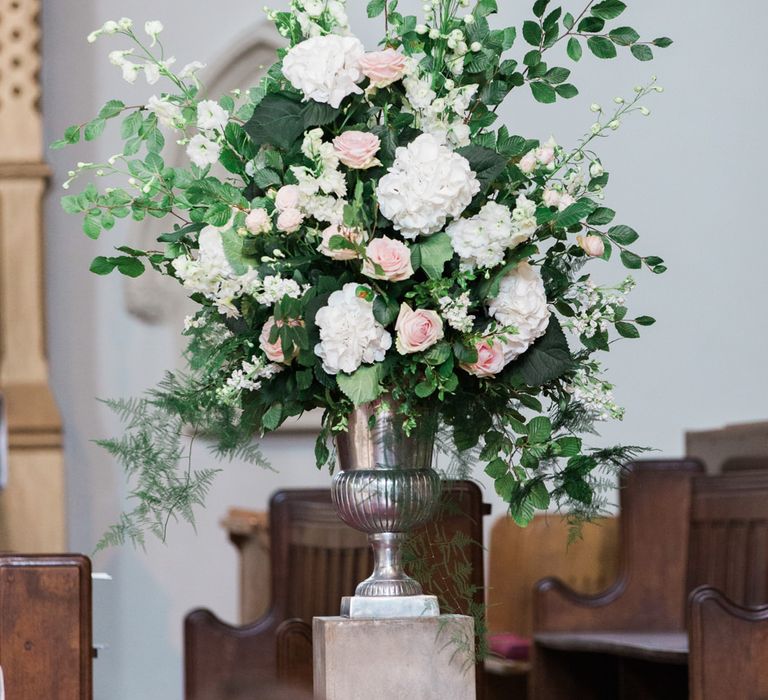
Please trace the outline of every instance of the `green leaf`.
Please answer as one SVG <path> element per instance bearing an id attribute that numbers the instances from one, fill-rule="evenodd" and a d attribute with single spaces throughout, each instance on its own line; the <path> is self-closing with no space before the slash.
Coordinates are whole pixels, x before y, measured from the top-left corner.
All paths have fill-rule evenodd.
<path id="1" fill-rule="evenodd" d="M 571 73 L 569 69 L 558 67 L 553 67 L 545 73 L 544 80 L 553 85 L 562 83 L 567 80 Z"/>
<path id="2" fill-rule="evenodd" d="M 489 462 L 484 471 L 489 476 L 495 480 L 501 478 L 509 472 L 509 466 L 502 458 L 496 458 Z"/>
<path id="3" fill-rule="evenodd" d="M 121 125 L 121 137 L 124 141 L 137 135 L 143 122 L 141 112 L 137 111 L 132 113 L 124 119 Z"/>
<path id="4" fill-rule="evenodd" d="M 557 85 L 555 89 L 558 95 L 566 99 L 570 99 L 578 95 L 578 89 L 573 85 L 568 83 L 564 83 L 560 85 Z"/>
<path id="5" fill-rule="evenodd" d="M 615 217 L 616 212 L 610 208 L 604 207 L 600 207 L 591 213 L 587 219 L 587 223 L 591 225 L 605 225 L 610 223 Z"/>
<path id="6" fill-rule="evenodd" d="M 303 105 L 302 110 L 305 131 L 312 127 L 325 126 L 334 121 L 341 112 L 341 108 L 335 108 L 327 104 L 316 102 L 312 100 Z"/>
<path id="7" fill-rule="evenodd" d="M 618 225 L 610 228 L 608 231 L 608 236 L 616 243 L 623 246 L 630 245 L 636 241 L 639 237 L 639 236 L 635 230 L 628 226 L 622 225 Z"/>
<path id="8" fill-rule="evenodd" d="M 555 221 L 555 225 L 559 227 L 568 228 L 576 224 L 596 210 L 598 206 L 594 201 L 587 198 L 582 198 L 559 213 Z"/>
<path id="9" fill-rule="evenodd" d="M 635 321 L 638 325 L 645 326 L 650 326 L 656 323 L 656 319 L 652 317 L 648 316 L 640 316 L 635 319 Z"/>
<path id="10" fill-rule="evenodd" d="M 380 395 L 382 390 L 380 383 L 383 377 L 383 363 L 377 363 L 372 365 L 363 365 L 351 374 L 339 373 L 336 378 L 340 389 L 356 406 L 373 401 Z"/>
<path id="11" fill-rule="evenodd" d="M 626 8 L 626 4 L 620 0 L 605 0 L 591 7 L 591 14 L 604 20 L 611 20 L 621 15 Z"/>
<path id="12" fill-rule="evenodd" d="M 653 54 L 652 50 L 649 46 L 642 44 L 635 44 L 630 47 L 631 54 L 638 60 L 641 61 L 649 61 L 653 59 Z"/>
<path id="13" fill-rule="evenodd" d="M 445 264 L 452 259 L 454 252 L 450 238 L 445 232 L 441 232 L 428 237 L 423 243 L 419 244 L 421 252 L 421 267 L 426 273 L 430 279 L 438 280 L 442 277 Z"/>
<path id="14" fill-rule="evenodd" d="M 121 256 L 115 259 L 118 271 L 122 274 L 134 278 L 139 277 L 145 270 L 145 266 L 141 261 L 134 257 L 125 256 Z"/>
<path id="15" fill-rule="evenodd" d="M 82 212 L 83 208 L 79 201 L 78 195 L 68 195 L 62 197 L 60 201 L 63 210 L 68 214 L 74 214 Z"/>
<path id="16" fill-rule="evenodd" d="M 625 46 L 630 45 L 639 40 L 640 36 L 637 31 L 630 27 L 619 27 L 611 30 L 608 35 L 609 37 L 614 43 Z"/>
<path id="17" fill-rule="evenodd" d="M 498 9 L 496 0 L 479 0 L 474 14 L 479 17 L 485 17 L 489 15 L 497 13 Z"/>
<path id="18" fill-rule="evenodd" d="M 552 430 L 551 420 L 546 416 L 537 416 L 530 420 L 526 426 L 528 438 L 531 443 L 540 444 L 546 442 L 551 438 Z"/>
<path id="19" fill-rule="evenodd" d="M 547 330 L 544 336 L 535 342 L 532 347 L 511 365 L 513 376 L 521 378 L 529 387 L 540 387 L 558 378 L 573 368 L 574 364 L 566 338 L 556 317 L 551 315 Z"/>
<path id="20" fill-rule="evenodd" d="M 85 218 L 83 224 L 83 232 L 89 237 L 93 239 L 97 239 L 101 232 L 101 226 L 96 216 L 88 214 Z"/>
<path id="21" fill-rule="evenodd" d="M 282 95 L 276 94 L 270 94 L 257 106 L 251 119 L 243 126 L 244 130 L 256 145 L 270 144 L 286 150 L 290 148 L 303 133 L 305 129 L 304 109 L 302 104 Z"/>
<path id="22" fill-rule="evenodd" d="M 531 45 L 537 47 L 539 46 L 542 38 L 542 33 L 540 25 L 536 22 L 528 20 L 524 22 L 522 32 L 524 39 Z"/>
<path id="23" fill-rule="evenodd" d="M 80 140 L 81 134 L 81 130 L 80 126 L 75 125 L 67 128 L 64 133 L 64 140 L 69 144 L 77 144 Z"/>
<path id="24" fill-rule="evenodd" d="M 116 268 L 116 263 L 111 259 L 103 256 L 99 256 L 94 258 L 90 266 L 89 270 L 94 273 L 100 275 L 106 275 L 112 272 Z"/>
<path id="25" fill-rule="evenodd" d="M 552 86 L 540 81 L 530 83 L 531 92 L 536 100 L 541 103 L 550 104 L 556 101 L 557 97 L 555 89 Z"/>
<path id="26" fill-rule="evenodd" d="M 564 15 L 563 20 L 563 24 L 567 30 L 571 30 L 575 23 L 575 20 L 572 14 L 569 12 Z"/>
<path id="27" fill-rule="evenodd" d="M 549 507 L 551 498 L 544 481 L 536 481 L 531 487 L 529 495 L 529 500 L 534 507 L 541 510 L 545 510 Z"/>
<path id="28" fill-rule="evenodd" d="M 481 184 L 481 192 L 486 190 L 493 182 L 504 170 L 507 164 L 507 159 L 491 149 L 477 146 L 467 146 L 456 151 L 469 162 L 471 168 L 476 174 L 477 179 Z"/>
<path id="29" fill-rule="evenodd" d="M 640 269 L 642 266 L 642 260 L 639 256 L 632 252 L 627 250 L 621 250 L 620 258 L 624 266 L 630 269 Z"/>
<path id="30" fill-rule="evenodd" d="M 432 381 L 424 381 L 416 385 L 415 390 L 416 395 L 420 398 L 426 398 L 433 394 L 437 390 L 437 385 Z"/>
<path id="31" fill-rule="evenodd" d="M 106 120 L 98 117 L 86 125 L 84 131 L 84 137 L 86 141 L 92 141 L 100 136 L 106 125 Z"/>
<path id="32" fill-rule="evenodd" d="M 282 414 L 283 408 L 282 403 L 278 402 L 271 406 L 262 417 L 262 426 L 265 431 L 274 431 L 281 423 Z"/>
<path id="33" fill-rule="evenodd" d="M 388 326 L 396 320 L 399 313 L 399 306 L 396 301 L 392 300 L 388 303 L 384 296 L 378 295 L 374 298 L 373 305 L 373 313 L 376 320 L 385 327 Z"/>
<path id="34" fill-rule="evenodd" d="M 232 230 L 221 232 L 222 245 L 225 255 L 235 274 L 240 275 L 245 274 L 249 268 L 248 261 L 243 254 L 243 245 L 244 239 Z"/>
<path id="35" fill-rule="evenodd" d="M 109 100 L 99 112 L 98 117 L 105 120 L 112 118 L 120 114 L 126 106 L 121 100 Z"/>
<path id="36" fill-rule="evenodd" d="M 593 33 L 602 31 L 605 25 L 605 21 L 597 17 L 585 17 L 579 24 L 577 30 L 581 33 Z"/>
<path id="37" fill-rule="evenodd" d="M 566 436 L 556 440 L 555 443 L 558 447 L 559 451 L 559 456 L 564 457 L 571 457 L 580 454 L 582 445 L 582 441 L 580 438 L 573 436 Z"/>
<path id="38" fill-rule="evenodd" d="M 386 0 L 370 0 L 367 6 L 367 14 L 369 18 L 374 18 L 378 16 L 383 13 L 386 7 Z"/>
<path id="39" fill-rule="evenodd" d="M 573 61 L 577 62 L 582 58 L 583 50 L 581 44 L 577 38 L 571 36 L 567 44 L 567 54 Z"/>
<path id="40" fill-rule="evenodd" d="M 537 50 L 532 50 L 525 54 L 523 60 L 523 64 L 527 66 L 532 67 L 538 65 L 541 61 L 541 52 Z"/>
<path id="41" fill-rule="evenodd" d="M 631 323 L 620 321 L 615 324 L 616 331 L 623 337 L 628 338 L 639 338 L 640 334 L 636 326 Z"/>
<path id="42" fill-rule="evenodd" d="M 537 17 L 541 17 L 544 13 L 549 3 L 549 0 L 536 0 L 533 6 L 533 14 Z"/>
<path id="43" fill-rule="evenodd" d="M 652 43 L 656 46 L 662 48 L 666 48 L 670 46 L 673 42 L 673 40 L 667 37 L 661 37 L 656 39 Z"/>
<path id="44" fill-rule="evenodd" d="M 592 36 L 587 40 L 587 44 L 592 53 L 597 57 L 603 59 L 611 59 L 616 57 L 617 53 L 615 46 L 610 40 L 600 36 Z"/>

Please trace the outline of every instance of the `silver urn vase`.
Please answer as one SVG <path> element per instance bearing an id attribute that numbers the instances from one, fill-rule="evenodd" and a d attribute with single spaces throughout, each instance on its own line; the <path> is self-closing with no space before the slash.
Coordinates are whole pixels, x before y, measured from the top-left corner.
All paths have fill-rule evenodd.
<path id="1" fill-rule="evenodd" d="M 401 549 L 409 533 L 427 523 L 434 515 L 441 493 L 440 477 L 432 467 L 436 422 L 426 419 L 408 435 L 404 433 L 402 416 L 397 413 L 398 404 L 388 394 L 374 402 L 360 406 L 349 416 L 347 432 L 336 435 L 337 452 L 340 468 L 332 482 L 332 498 L 341 519 L 353 528 L 367 533 L 374 555 L 374 569 L 372 575 L 357 586 L 354 600 L 361 610 L 381 610 L 387 608 L 385 599 L 400 599 L 400 610 L 408 610 L 408 605 L 403 605 L 404 597 L 422 596 L 422 586 L 404 572 Z M 342 614 L 349 614 L 349 598 L 342 603 Z M 411 604 L 414 615 L 433 614 L 429 611 L 421 613 Z M 384 606 L 369 605 L 377 598 Z M 429 608 L 438 608 L 435 600 Z"/>

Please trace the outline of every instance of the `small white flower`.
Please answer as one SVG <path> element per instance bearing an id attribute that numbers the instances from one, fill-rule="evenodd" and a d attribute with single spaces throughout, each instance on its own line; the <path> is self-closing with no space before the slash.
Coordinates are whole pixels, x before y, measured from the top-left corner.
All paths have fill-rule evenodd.
<path id="1" fill-rule="evenodd" d="M 126 31 L 131 30 L 133 26 L 133 22 L 130 18 L 123 17 L 117 23 L 120 29 Z"/>
<path id="2" fill-rule="evenodd" d="M 604 174 L 604 169 L 600 161 L 593 161 L 590 166 L 589 171 L 591 177 L 595 178 L 600 176 Z"/>
<path id="3" fill-rule="evenodd" d="M 229 113 L 216 102 L 212 100 L 205 100 L 198 103 L 197 110 L 197 125 L 199 129 L 204 131 L 215 130 L 223 132 L 229 120 Z"/>
<path id="4" fill-rule="evenodd" d="M 592 103 L 594 104 L 591 104 L 590 109 L 593 113 L 597 113 L 602 111 L 602 109 L 600 105 L 596 103 Z"/>
<path id="5" fill-rule="evenodd" d="M 194 61 L 185 65 L 179 73 L 178 76 L 181 80 L 193 79 L 197 83 L 197 73 L 206 67 L 206 65 L 198 61 Z"/>
<path id="6" fill-rule="evenodd" d="M 220 155 L 221 149 L 220 145 L 201 134 L 197 134 L 191 138 L 186 151 L 188 156 L 193 163 L 199 167 L 203 168 L 207 166 L 212 165 L 218 161 Z"/>
<path id="7" fill-rule="evenodd" d="M 161 125 L 177 128 L 184 123 L 182 112 L 179 106 L 167 100 L 159 98 L 155 95 L 152 95 L 147 102 L 147 110 L 155 114 Z"/>
<path id="8" fill-rule="evenodd" d="M 157 42 L 158 35 L 162 32 L 164 28 L 162 22 L 155 20 L 145 22 L 144 28 L 145 32 L 152 40 L 150 47 L 154 47 Z"/>
<path id="9" fill-rule="evenodd" d="M 123 79 L 131 84 L 135 83 L 138 76 L 142 69 L 142 66 L 126 61 L 121 65 L 122 75 Z"/>
<path id="10" fill-rule="evenodd" d="M 477 53 L 481 51 L 483 45 L 479 42 L 473 42 L 470 48 L 473 53 Z"/>

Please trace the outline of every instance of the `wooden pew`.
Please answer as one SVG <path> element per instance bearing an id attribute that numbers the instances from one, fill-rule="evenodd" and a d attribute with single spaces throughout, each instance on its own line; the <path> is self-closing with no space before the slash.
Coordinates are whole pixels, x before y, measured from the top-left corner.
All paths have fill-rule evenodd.
<path id="1" fill-rule="evenodd" d="M 2 555 L 0 559 L 0 665 L 3 670 L 6 696 L 10 700 L 92 700 L 92 686 L 91 564 L 88 558 L 81 555 Z"/>
<path id="2" fill-rule="evenodd" d="M 623 480 L 622 501 L 623 566 L 618 581 L 604 593 L 590 597 L 579 595 L 554 579 L 546 579 L 538 584 L 536 592 L 533 699 L 552 700 L 565 697 L 594 698 L 688 698 L 688 636 L 686 630 L 686 602 L 689 591 L 700 584 L 719 584 L 738 604 L 768 602 L 768 472 L 747 472 L 705 476 L 697 461 L 637 463 L 630 469 Z"/>

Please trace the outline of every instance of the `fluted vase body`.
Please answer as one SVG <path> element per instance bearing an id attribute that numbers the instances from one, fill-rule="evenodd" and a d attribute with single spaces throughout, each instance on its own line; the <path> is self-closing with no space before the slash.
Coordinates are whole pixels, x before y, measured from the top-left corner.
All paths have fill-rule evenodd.
<path id="1" fill-rule="evenodd" d="M 388 395 L 374 402 L 360 406 L 349 416 L 347 432 L 339 434 L 336 439 L 340 471 L 335 475 L 332 486 L 333 501 L 342 520 L 353 528 L 367 533 L 374 553 L 374 570 L 371 576 L 357 586 L 355 596 L 376 597 L 420 595 L 422 591 L 420 584 L 405 573 L 402 565 L 401 548 L 409 533 L 427 523 L 434 514 L 440 495 L 440 477 L 432 468 L 436 422 L 428 416 L 407 436 L 403 428 L 403 417 L 398 414 L 398 404 Z"/>

